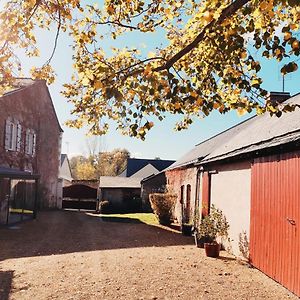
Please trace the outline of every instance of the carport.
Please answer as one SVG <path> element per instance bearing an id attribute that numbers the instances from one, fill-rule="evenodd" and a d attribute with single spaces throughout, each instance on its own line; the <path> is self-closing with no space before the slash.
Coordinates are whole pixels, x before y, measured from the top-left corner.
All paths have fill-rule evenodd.
<path id="1" fill-rule="evenodd" d="M 37 213 L 38 201 L 38 185 L 39 175 L 33 175 L 28 172 L 7 168 L 2 168 L 1 166 L 0 171 L 0 225 L 12 224 L 26 220 L 36 218 Z"/>

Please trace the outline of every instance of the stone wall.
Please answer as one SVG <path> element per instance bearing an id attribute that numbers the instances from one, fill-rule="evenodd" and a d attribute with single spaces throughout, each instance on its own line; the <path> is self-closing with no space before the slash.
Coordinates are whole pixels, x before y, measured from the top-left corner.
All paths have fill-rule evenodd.
<path id="1" fill-rule="evenodd" d="M 44 81 L 32 81 L 32 84 L 15 91 L 9 93 L 0 98 L 0 166 L 14 168 L 20 170 L 27 170 L 40 175 L 40 199 L 39 203 L 41 208 L 56 208 L 60 206 L 57 197 L 57 190 L 61 137 L 62 131 L 58 122 L 49 92 L 47 87 Z M 20 151 L 13 151 L 5 150 L 5 122 L 8 117 L 18 121 L 22 127 L 22 132 L 21 147 Z M 25 133 L 26 129 L 31 129 L 35 131 L 36 135 L 36 153 L 34 156 L 25 154 Z"/>
<path id="2" fill-rule="evenodd" d="M 190 207 L 189 212 L 186 211 L 185 213 L 188 213 L 191 221 L 193 217 L 195 208 L 196 188 L 197 172 L 197 168 L 193 167 L 191 168 L 181 169 L 177 169 L 166 171 L 167 185 L 170 192 L 177 195 L 177 202 L 175 208 L 175 214 L 174 216 L 180 224 L 182 220 L 182 205 L 180 202 L 181 197 L 183 201 L 183 208 L 186 208 L 187 200 L 187 194 L 188 184 L 190 187 Z M 181 194 L 181 190 L 183 186 L 183 192 L 182 197 Z"/>

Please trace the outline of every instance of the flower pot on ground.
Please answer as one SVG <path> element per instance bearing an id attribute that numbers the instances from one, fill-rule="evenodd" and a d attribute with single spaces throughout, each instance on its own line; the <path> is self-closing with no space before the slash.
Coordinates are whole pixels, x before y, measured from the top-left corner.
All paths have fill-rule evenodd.
<path id="1" fill-rule="evenodd" d="M 204 243 L 204 247 L 206 255 L 206 256 L 215 258 L 219 257 L 220 250 L 221 246 L 220 244 L 216 242 L 211 242 L 213 243 Z"/>
<path id="2" fill-rule="evenodd" d="M 183 235 L 187 236 L 191 236 L 192 234 L 192 229 L 193 225 L 191 224 L 182 224 L 181 229 Z"/>
<path id="3" fill-rule="evenodd" d="M 209 237 L 205 237 L 205 236 L 200 237 L 196 231 L 195 231 L 194 235 L 195 243 L 196 247 L 200 248 L 204 248 L 204 244 L 207 243 L 211 242 L 210 241 L 210 238 Z"/>
<path id="4" fill-rule="evenodd" d="M 199 237 L 204 237 L 208 240 L 204 244 L 205 251 L 207 256 L 212 257 L 218 257 L 219 255 L 221 245 L 218 243 L 217 239 L 222 239 L 228 236 L 229 225 L 226 219 L 221 210 L 212 205 L 211 207 L 210 214 L 204 217 L 201 221 L 197 229 L 197 233 Z"/>
<path id="5" fill-rule="evenodd" d="M 167 193 L 155 193 L 149 195 L 149 199 L 150 201 L 151 207 L 158 220 L 160 224 L 165 225 L 170 225 L 172 220 L 173 212 L 175 205 L 177 197 L 175 194 Z"/>

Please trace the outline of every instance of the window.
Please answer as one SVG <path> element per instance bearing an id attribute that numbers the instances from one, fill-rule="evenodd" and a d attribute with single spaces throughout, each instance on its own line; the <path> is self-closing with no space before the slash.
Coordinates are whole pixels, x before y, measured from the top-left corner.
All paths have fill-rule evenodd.
<path id="1" fill-rule="evenodd" d="M 25 143 L 25 153 L 29 155 L 34 156 L 36 151 L 36 135 L 34 131 L 35 130 L 29 129 L 26 130 Z"/>
<path id="2" fill-rule="evenodd" d="M 183 206 L 184 200 L 184 185 L 182 185 L 180 191 L 180 202 Z"/>
<path id="3" fill-rule="evenodd" d="M 187 185 L 186 196 L 186 200 L 185 211 L 186 221 L 189 222 L 190 220 L 190 214 L 191 216 L 190 208 L 191 192 L 191 185 L 189 184 Z"/>
<path id="4" fill-rule="evenodd" d="M 20 151 L 21 149 L 22 129 L 22 128 L 19 122 L 18 121 L 14 121 L 10 118 L 9 117 L 6 121 L 5 132 L 5 148 L 6 150 L 15 151 Z"/>

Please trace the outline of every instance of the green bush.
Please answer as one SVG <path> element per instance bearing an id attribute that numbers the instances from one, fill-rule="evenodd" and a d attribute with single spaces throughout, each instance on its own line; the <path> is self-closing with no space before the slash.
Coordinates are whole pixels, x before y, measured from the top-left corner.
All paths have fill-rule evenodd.
<path id="1" fill-rule="evenodd" d="M 217 237 L 227 237 L 228 235 L 229 224 L 228 223 L 225 216 L 223 214 L 222 210 L 218 209 L 213 205 L 211 207 L 210 214 L 204 217 L 204 218 L 199 225 L 198 230 L 198 236 L 203 237 L 207 238 L 210 242 L 216 242 Z"/>
<path id="2" fill-rule="evenodd" d="M 176 202 L 177 197 L 175 194 L 165 193 L 155 193 L 149 195 L 149 199 L 150 201 L 151 207 L 158 220 L 160 224 L 165 225 L 170 225 L 172 220 L 173 212 Z"/>

